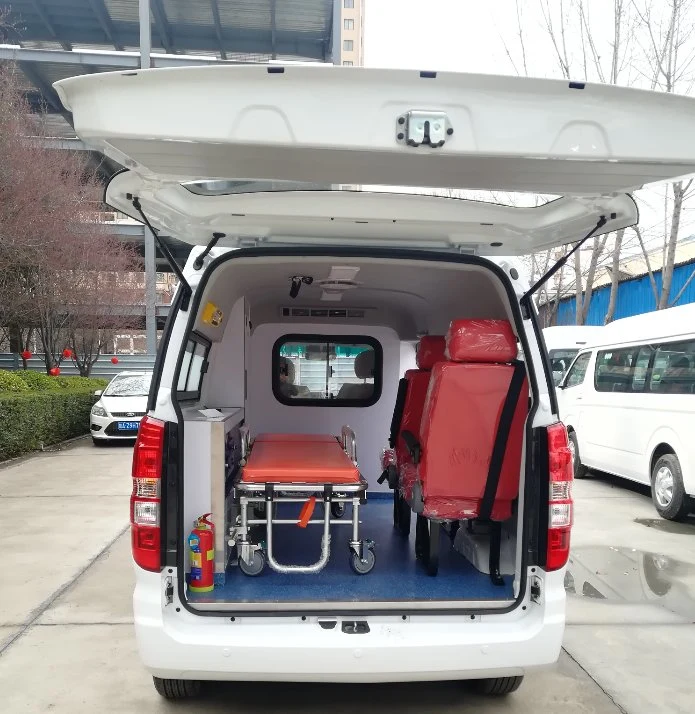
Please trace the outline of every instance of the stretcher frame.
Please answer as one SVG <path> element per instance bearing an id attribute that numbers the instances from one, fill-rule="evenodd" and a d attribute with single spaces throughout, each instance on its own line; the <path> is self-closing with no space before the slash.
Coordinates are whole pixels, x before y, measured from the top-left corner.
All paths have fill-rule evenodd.
<path id="1" fill-rule="evenodd" d="M 352 526 L 351 537 L 348 542 L 351 568 L 358 574 L 365 574 L 371 571 L 375 563 L 374 542 L 360 538 L 360 525 L 359 514 L 360 506 L 366 503 L 367 482 L 360 473 L 357 481 L 341 483 L 272 483 L 243 483 L 241 473 L 234 484 L 235 499 L 238 503 L 240 512 L 237 523 L 231 527 L 229 545 L 237 548 L 239 567 L 248 576 L 260 575 L 267 563 L 275 572 L 284 573 L 312 574 L 320 572 L 330 560 L 331 548 L 331 524 Z M 318 525 L 323 527 L 320 558 L 310 565 L 285 564 L 278 562 L 273 553 L 273 526 L 278 525 L 298 525 L 298 519 L 277 519 L 274 514 L 275 503 L 302 503 L 312 496 L 323 499 L 323 519 L 309 519 L 305 525 Z M 356 466 L 356 440 L 354 432 L 350 427 L 344 426 L 341 433 L 341 445 L 352 462 Z M 352 503 L 352 517 L 350 521 L 341 521 L 332 513 L 334 504 Z M 266 539 L 264 552 L 262 544 L 252 542 L 249 536 L 252 526 L 265 526 Z M 258 504 L 265 505 L 263 517 L 249 517 L 249 507 Z M 248 458 L 248 452 L 244 454 L 245 462 Z"/>

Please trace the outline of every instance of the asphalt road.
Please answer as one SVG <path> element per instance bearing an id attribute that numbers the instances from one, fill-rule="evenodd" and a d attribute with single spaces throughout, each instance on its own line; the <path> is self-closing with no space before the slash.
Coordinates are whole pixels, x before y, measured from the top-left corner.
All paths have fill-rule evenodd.
<path id="1" fill-rule="evenodd" d="M 265 714 L 271 712 L 414 712 L 432 714 L 459 712 L 575 712 L 648 714 L 689 712 L 693 710 L 692 674 L 695 666 L 695 518 L 686 524 L 671 524 L 658 520 L 645 490 L 604 475 L 575 484 L 576 515 L 572 559 L 567 574 L 568 618 L 564 652 L 555 668 L 527 676 L 521 690 L 503 700 L 486 700 L 457 683 L 368 686 L 209 684 L 202 699 L 180 706 L 160 699 L 137 657 L 130 607 L 133 579 L 127 527 L 131 448 L 96 448 L 83 440 L 63 450 L 44 453 L 0 467 L 0 521 L 3 525 L 3 566 L 0 588 L 0 709 L 3 713 L 38 712 L 77 714 L 84 712 L 161 712 Z"/>

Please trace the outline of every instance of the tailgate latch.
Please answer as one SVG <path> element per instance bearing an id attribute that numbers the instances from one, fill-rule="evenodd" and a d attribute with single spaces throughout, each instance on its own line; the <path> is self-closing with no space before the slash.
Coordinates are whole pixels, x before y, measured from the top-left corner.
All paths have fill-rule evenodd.
<path id="1" fill-rule="evenodd" d="M 413 110 L 397 118 L 396 133 L 397 141 L 414 147 L 423 146 L 429 146 L 436 149 L 444 145 L 448 136 L 452 135 L 454 131 L 446 113 L 434 111 L 417 111 Z"/>
<path id="2" fill-rule="evenodd" d="M 542 591 L 541 586 L 541 579 L 535 576 L 531 578 L 530 585 L 530 597 L 531 601 L 536 603 L 540 603 Z"/>
<path id="3" fill-rule="evenodd" d="M 167 577 L 165 581 L 165 604 L 167 605 L 173 602 L 174 589 L 173 585 L 173 581 L 171 577 Z"/>

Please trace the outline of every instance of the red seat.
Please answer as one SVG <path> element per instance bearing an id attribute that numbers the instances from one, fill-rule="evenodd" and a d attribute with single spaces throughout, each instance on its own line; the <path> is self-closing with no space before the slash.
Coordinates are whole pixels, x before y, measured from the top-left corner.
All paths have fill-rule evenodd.
<path id="1" fill-rule="evenodd" d="M 403 431 L 409 431 L 418 435 L 432 369 L 435 364 L 444 360 L 446 343 L 444 336 L 425 336 L 420 339 L 416 353 L 416 361 L 417 369 L 406 371 L 404 378 L 407 384 L 405 400 L 395 443 L 396 460 L 399 472 L 399 490 L 404 497 L 409 498 L 414 482 L 411 470 L 407 468 L 412 461 L 408 448 L 402 436 Z"/>
<path id="2" fill-rule="evenodd" d="M 517 361 L 517 342 L 509 322 L 505 320 L 459 320 L 451 323 L 446 339 L 446 361 L 437 363 L 433 367 L 419 431 L 413 431 L 419 443 L 413 451 L 417 467 L 410 466 L 405 476 L 416 480 L 416 485 L 411 494 L 413 509 L 427 519 L 456 520 L 476 518 L 503 522 L 511 517 L 513 501 L 518 498 L 524 428 L 528 410 L 528 386 L 524 364 Z"/>

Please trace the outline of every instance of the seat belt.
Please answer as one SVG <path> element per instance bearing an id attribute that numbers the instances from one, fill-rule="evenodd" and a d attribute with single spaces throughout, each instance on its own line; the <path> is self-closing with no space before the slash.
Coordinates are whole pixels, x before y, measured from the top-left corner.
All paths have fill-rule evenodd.
<path id="1" fill-rule="evenodd" d="M 399 380 L 398 388 L 390 430 L 389 444 L 391 448 L 395 448 L 396 445 L 401 423 L 407 394 L 408 380 L 404 377 Z"/>
<path id="2" fill-rule="evenodd" d="M 479 515 L 479 520 L 490 520 L 494 501 L 497 491 L 508 440 L 515 412 L 525 377 L 525 364 L 520 361 L 516 361 L 512 364 L 514 369 L 505 401 L 501 413 L 489 466 L 485 488 L 481 503 Z"/>
<path id="3" fill-rule="evenodd" d="M 490 462 L 487 479 L 479 513 L 479 520 L 490 521 L 505 455 L 509 434 L 525 377 L 525 367 L 523 362 L 515 361 L 513 365 L 513 373 L 500 417 Z M 489 576 L 494 585 L 502 586 L 504 581 L 500 573 L 502 523 L 490 523 Z"/>

